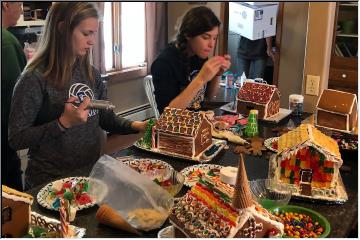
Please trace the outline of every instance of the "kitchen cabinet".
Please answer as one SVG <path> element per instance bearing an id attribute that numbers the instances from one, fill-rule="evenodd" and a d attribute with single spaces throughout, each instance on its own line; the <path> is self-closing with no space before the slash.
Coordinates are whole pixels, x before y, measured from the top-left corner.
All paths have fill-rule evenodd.
<path id="1" fill-rule="evenodd" d="M 52 3 L 52 2 L 43 1 L 29 2 L 24 1 L 23 4 L 23 13 L 18 21 L 16 26 L 20 26 L 18 27 L 25 26 L 29 27 L 32 26 L 43 26 L 45 23 L 45 19 L 50 7 L 51 7 Z"/>
<path id="2" fill-rule="evenodd" d="M 336 12 L 333 39 L 331 60 L 329 74 L 329 79 L 328 88 L 349 92 L 357 94 L 358 86 L 358 25 L 358 2 L 338 2 L 336 6 Z"/>

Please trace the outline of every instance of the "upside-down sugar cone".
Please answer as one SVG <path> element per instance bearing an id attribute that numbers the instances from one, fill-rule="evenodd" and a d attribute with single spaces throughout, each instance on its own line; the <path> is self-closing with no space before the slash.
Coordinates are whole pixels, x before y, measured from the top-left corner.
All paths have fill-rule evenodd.
<path id="1" fill-rule="evenodd" d="M 238 170 L 236 181 L 234 189 L 234 194 L 232 204 L 233 207 L 238 209 L 242 209 L 247 208 L 253 205 L 253 201 L 250 188 L 244 163 L 243 156 L 241 153 L 240 156 Z"/>
<path id="2" fill-rule="evenodd" d="M 112 227 L 140 235 L 140 233 L 134 228 L 125 220 L 112 208 L 106 204 L 102 204 L 99 208 L 96 214 L 96 219 L 101 223 Z"/>

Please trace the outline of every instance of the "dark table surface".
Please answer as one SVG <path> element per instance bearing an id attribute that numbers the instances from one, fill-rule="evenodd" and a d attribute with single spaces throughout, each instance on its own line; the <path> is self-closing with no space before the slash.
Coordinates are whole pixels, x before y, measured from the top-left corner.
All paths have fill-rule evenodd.
<path id="1" fill-rule="evenodd" d="M 357 151 L 350 151 L 346 152 L 342 152 L 344 163 L 341 169 L 341 175 L 348 194 L 348 201 L 341 205 L 316 202 L 309 202 L 301 200 L 291 200 L 289 204 L 301 206 L 312 209 L 320 213 L 327 218 L 331 226 L 331 231 L 329 237 L 348 237 L 351 230 L 357 227 L 358 205 L 358 185 L 357 160 L 358 156 Z M 137 237 L 139 236 L 99 224 L 95 217 L 98 207 L 96 206 L 91 208 L 78 211 L 75 221 L 71 223 L 76 226 L 86 228 L 86 233 L 85 237 Z M 152 158 L 160 159 L 167 162 L 179 171 L 188 166 L 198 164 L 193 162 L 164 156 L 151 153 L 140 150 L 134 147 L 133 147 L 113 153 L 112 156 L 116 157 L 132 155 L 137 157 Z M 266 157 L 257 157 L 248 155 L 244 155 L 245 159 L 245 163 L 249 180 L 260 179 L 267 178 L 269 161 Z M 234 144 L 229 144 L 230 148 L 221 152 L 209 163 L 227 166 L 238 166 L 239 154 L 233 154 Z M 278 124 L 267 123 L 260 121 L 259 124 L 260 135 L 265 138 L 274 136 L 273 127 L 286 126 L 290 118 L 297 126 L 301 121 L 310 114 L 304 114 L 302 118 L 287 117 Z M 44 208 L 35 201 L 32 206 L 32 210 L 49 217 L 59 219 L 59 213 Z M 69 176 L 80 176 L 89 175 L 84 170 L 78 169 L 69 174 Z M 141 237 L 156 237 L 159 229 L 148 232 L 143 232 Z M 34 197 L 45 184 L 28 191 Z M 185 185 L 177 196 L 183 195 L 188 189 Z M 163 226 L 164 228 L 170 224 L 167 220 Z M 223 114 L 223 112 L 217 109 L 216 114 Z M 118 193 L 120 198 L 122 193 Z"/>

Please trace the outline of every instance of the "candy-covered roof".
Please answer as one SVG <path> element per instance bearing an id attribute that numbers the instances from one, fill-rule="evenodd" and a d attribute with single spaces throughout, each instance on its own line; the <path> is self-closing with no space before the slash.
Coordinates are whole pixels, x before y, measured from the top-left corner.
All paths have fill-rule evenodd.
<path id="1" fill-rule="evenodd" d="M 313 125 L 307 124 L 302 124 L 293 130 L 286 133 L 280 136 L 278 143 L 278 152 L 279 154 L 286 150 L 303 144 L 308 141 L 321 148 L 327 150 L 325 151 L 334 156 L 338 159 L 341 159 L 341 154 L 340 156 L 339 148 L 336 141 L 330 137 L 324 134 L 320 131 L 316 129 Z"/>
<path id="2" fill-rule="evenodd" d="M 354 103 L 356 103 L 356 95 L 354 94 L 349 93 L 331 89 L 325 89 L 322 93 L 319 99 L 317 106 L 317 108 L 333 112 L 336 112 L 344 114 L 349 114 L 351 113 L 354 106 Z"/>
<path id="3" fill-rule="evenodd" d="M 162 114 L 154 126 L 158 131 L 178 134 L 186 136 L 195 136 L 197 133 L 200 126 L 202 122 L 206 118 L 203 112 L 198 112 L 190 111 L 186 109 L 179 109 L 166 107 Z"/>
<path id="4" fill-rule="evenodd" d="M 278 90 L 275 85 L 269 85 L 260 83 L 246 82 L 245 82 L 240 90 L 239 89 L 238 98 L 239 100 L 251 102 L 263 105 L 267 104 L 271 99 L 275 91 L 276 93 L 280 95 L 280 94 Z"/>
<path id="5" fill-rule="evenodd" d="M 30 195 L 26 193 L 18 191 L 14 189 L 8 187 L 4 185 L 2 185 L 2 197 L 4 197 L 8 199 L 10 199 L 14 201 L 20 201 L 28 204 L 31 205 L 33 201 L 33 197 Z"/>

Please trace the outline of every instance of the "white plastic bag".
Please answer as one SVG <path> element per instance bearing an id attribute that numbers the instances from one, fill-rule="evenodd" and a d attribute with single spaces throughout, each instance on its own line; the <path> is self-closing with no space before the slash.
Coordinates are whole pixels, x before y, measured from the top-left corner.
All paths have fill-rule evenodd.
<path id="1" fill-rule="evenodd" d="M 135 228 L 142 230 L 147 231 L 161 227 L 167 218 L 173 205 L 173 198 L 169 193 L 147 177 L 140 174 L 125 164 L 107 155 L 103 155 L 94 166 L 89 176 L 90 180 L 89 194 L 98 205 L 107 204 L 114 209 Z"/>

